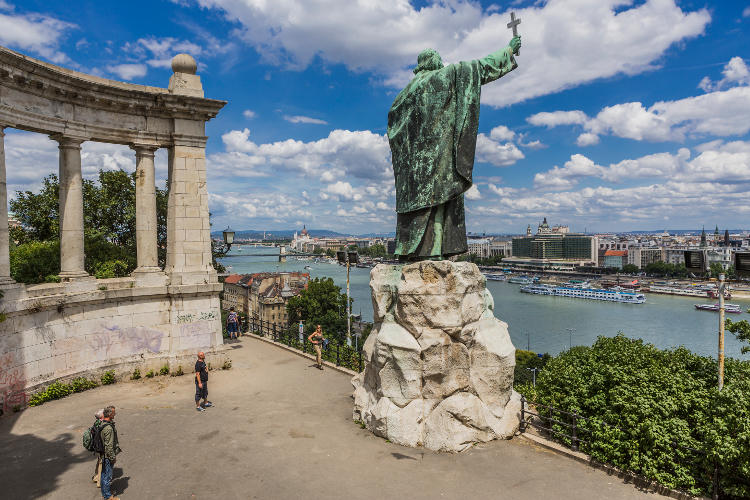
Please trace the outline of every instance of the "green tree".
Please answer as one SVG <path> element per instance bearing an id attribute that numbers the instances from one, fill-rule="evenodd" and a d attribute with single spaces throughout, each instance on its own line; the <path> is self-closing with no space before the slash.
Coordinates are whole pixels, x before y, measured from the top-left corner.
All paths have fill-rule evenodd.
<path id="1" fill-rule="evenodd" d="M 345 342 L 346 330 L 346 294 L 342 293 L 340 287 L 336 286 L 331 278 L 316 278 L 308 282 L 308 287 L 298 296 L 290 298 L 287 303 L 288 318 L 291 325 L 297 324 L 300 320 L 304 321 L 308 333 L 312 331 L 316 325 L 320 324 L 326 337 L 341 342 Z"/>
<path id="2" fill-rule="evenodd" d="M 710 274 L 712 278 L 718 278 L 720 274 L 726 273 L 725 272 L 722 265 L 718 262 L 714 262 L 710 264 L 709 269 Z"/>
<path id="3" fill-rule="evenodd" d="M 750 324 L 747 320 L 743 320 L 735 322 L 728 318 L 725 319 L 725 329 L 734 334 L 737 339 L 743 342 L 750 343 Z M 744 354 L 750 353 L 750 346 L 742 346 L 741 351 Z"/>
<path id="4" fill-rule="evenodd" d="M 635 274 L 639 273 L 639 269 L 636 265 L 632 264 L 625 264 L 622 269 L 622 272 L 628 274 Z"/>

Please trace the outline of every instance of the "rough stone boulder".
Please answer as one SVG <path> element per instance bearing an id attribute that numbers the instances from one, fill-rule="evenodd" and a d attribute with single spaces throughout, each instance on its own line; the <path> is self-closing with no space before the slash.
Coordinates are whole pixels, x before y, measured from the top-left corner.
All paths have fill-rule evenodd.
<path id="1" fill-rule="evenodd" d="M 473 443 L 511 437 L 518 428 L 520 413 L 520 396 L 512 390 L 515 352 L 505 323 L 494 317 L 494 301 L 486 286 L 485 278 L 474 264 L 445 261 L 426 261 L 402 266 L 378 265 L 371 272 L 371 287 L 375 325 L 363 348 L 364 371 L 352 379 L 355 390 L 353 418 L 361 422 L 375 434 L 405 446 L 419 446 L 442 451 L 462 451 Z"/>

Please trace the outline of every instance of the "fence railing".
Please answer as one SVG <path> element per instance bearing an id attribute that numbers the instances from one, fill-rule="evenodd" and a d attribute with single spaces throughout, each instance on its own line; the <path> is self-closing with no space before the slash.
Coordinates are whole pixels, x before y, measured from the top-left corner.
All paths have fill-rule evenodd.
<path id="1" fill-rule="evenodd" d="M 522 394 L 521 399 L 521 413 L 520 432 L 525 433 L 529 427 L 536 429 L 543 436 L 565 445 L 575 451 L 582 451 L 592 456 L 595 460 L 622 468 L 620 464 L 599 460 L 605 448 L 612 451 L 612 433 L 618 433 L 623 436 L 632 436 L 632 432 L 600 420 L 539 403 L 528 401 Z M 738 470 L 719 466 L 718 462 L 711 460 L 708 451 L 674 441 L 667 441 L 675 452 L 672 458 L 676 457 L 680 459 L 677 463 L 693 472 L 702 471 L 703 482 L 697 480 L 695 485 L 684 484 L 678 487 L 685 490 L 698 485 L 705 493 L 711 492 L 713 499 L 725 499 L 739 498 L 725 493 L 721 487 L 722 479 L 728 479 L 750 486 L 750 479 L 739 474 Z M 644 469 L 644 459 L 653 448 L 654 444 L 649 445 L 642 437 L 637 442 L 637 449 L 629 445 L 633 442 L 622 443 L 627 453 L 635 454 L 636 467 L 628 467 L 624 469 L 651 479 Z"/>
<path id="2" fill-rule="evenodd" d="M 252 318 L 247 320 L 247 331 L 309 354 L 314 354 L 314 348 L 312 343 L 308 341 L 307 334 L 300 335 L 296 328 L 285 328 L 275 323 Z M 330 341 L 323 344 L 321 356 L 323 360 L 328 361 L 334 364 L 360 373 L 363 368 L 361 345 L 358 349 L 336 341 Z"/>

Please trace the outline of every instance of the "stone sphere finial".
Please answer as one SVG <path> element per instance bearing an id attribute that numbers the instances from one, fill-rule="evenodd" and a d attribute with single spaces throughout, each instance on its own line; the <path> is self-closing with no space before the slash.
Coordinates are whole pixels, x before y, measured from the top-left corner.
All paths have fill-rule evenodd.
<path id="1" fill-rule="evenodd" d="M 172 59 L 171 64 L 172 69 L 174 73 L 179 73 L 196 74 L 197 68 L 197 64 L 194 58 L 188 54 L 182 53 L 177 55 Z"/>

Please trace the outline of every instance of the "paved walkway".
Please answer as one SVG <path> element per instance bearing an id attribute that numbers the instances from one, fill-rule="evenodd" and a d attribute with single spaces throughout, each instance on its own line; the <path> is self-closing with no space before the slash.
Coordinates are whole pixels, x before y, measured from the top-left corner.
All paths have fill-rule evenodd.
<path id="1" fill-rule="evenodd" d="M 191 377 L 163 377 L 102 387 L 0 418 L 1 488 L 3 498 L 101 499 L 91 480 L 95 459 L 81 447 L 81 434 L 97 408 L 113 403 L 117 408 L 117 425 L 123 451 L 115 469 L 114 491 L 127 499 L 211 499 L 352 499 L 420 498 L 601 499 L 658 498 L 601 471 L 550 452 L 519 439 L 484 444 L 457 456 L 398 446 L 376 437 L 352 422 L 349 377 L 330 369 L 321 372 L 311 366 L 310 361 L 258 340 L 246 338 L 232 350 L 233 370 L 211 372 L 209 394 L 216 407 L 199 414 L 193 407 L 194 386 Z"/>

